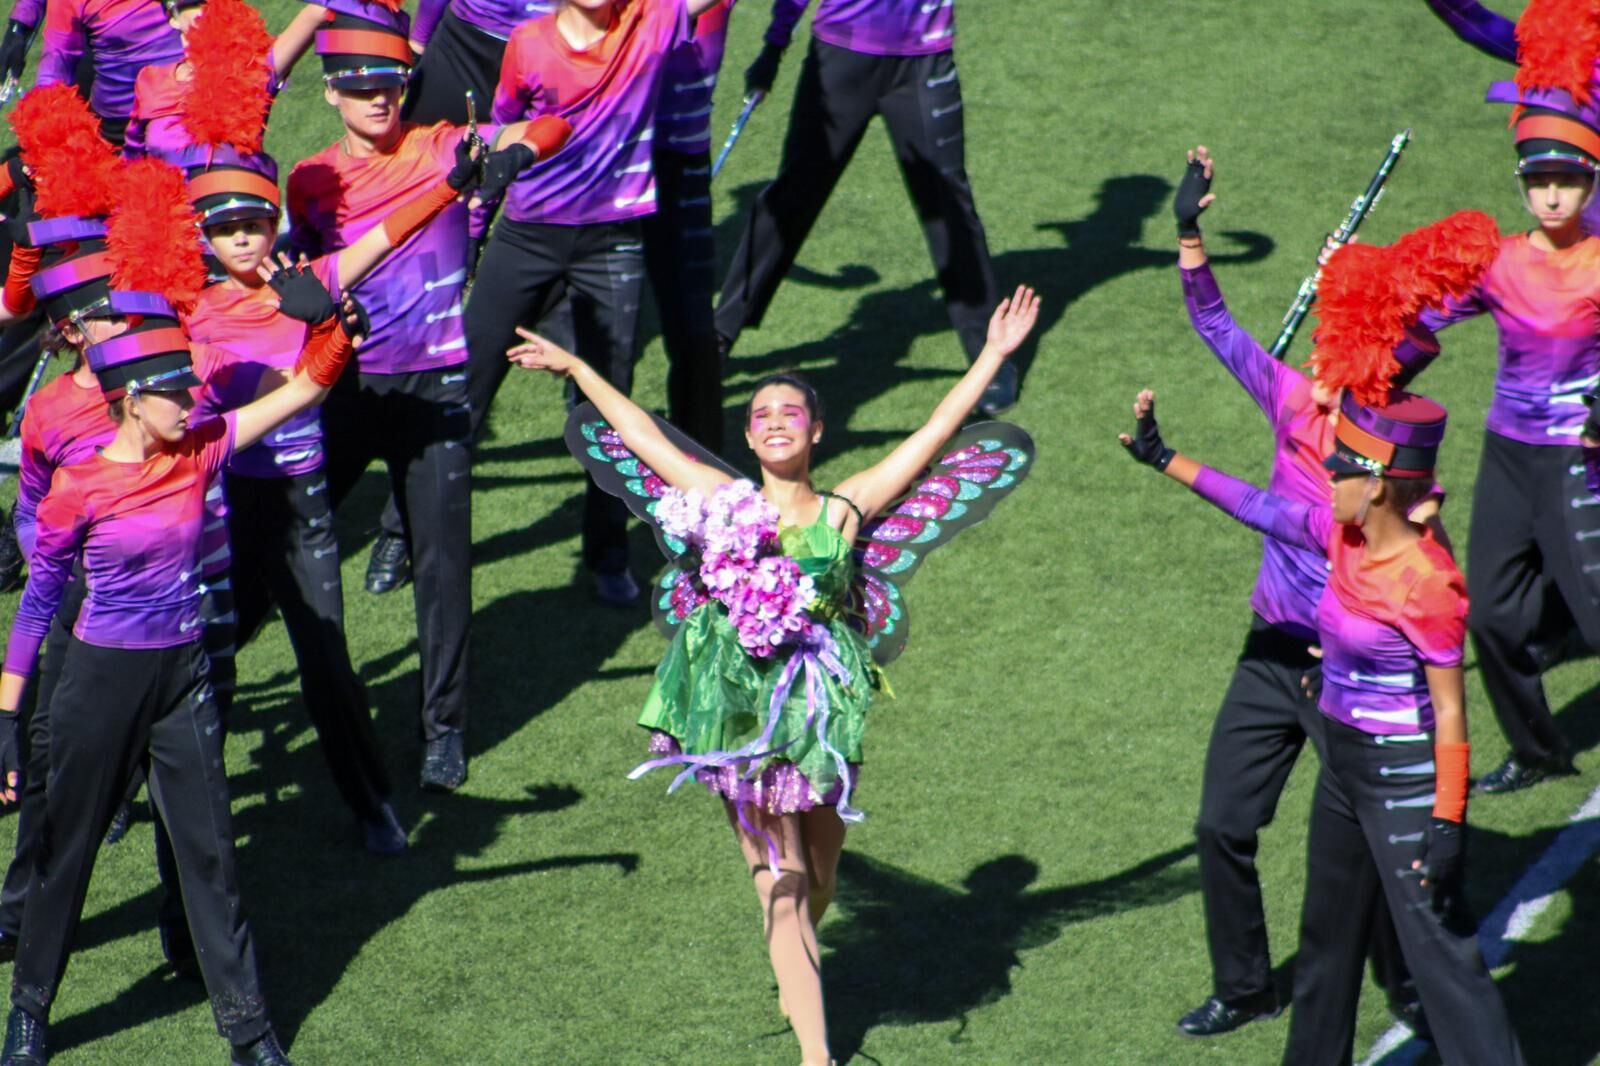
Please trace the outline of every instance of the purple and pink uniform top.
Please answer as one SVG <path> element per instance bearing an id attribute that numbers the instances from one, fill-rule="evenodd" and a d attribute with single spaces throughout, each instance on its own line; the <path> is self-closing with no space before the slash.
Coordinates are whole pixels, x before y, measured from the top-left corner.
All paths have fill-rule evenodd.
<path id="1" fill-rule="evenodd" d="M 373 329 L 355 355 L 361 373 L 389 375 L 454 368 L 466 363 L 467 351 L 462 315 L 469 254 L 468 208 L 457 199 L 351 289 L 368 312 Z M 327 257 L 353 243 L 397 208 L 438 186 L 453 166 L 455 148 L 465 134 L 465 129 L 442 122 L 431 126 L 406 124 L 393 151 L 370 157 L 347 156 L 342 140 L 296 165 L 289 176 L 287 194 L 293 248 L 312 258 Z M 484 126 L 481 135 L 492 142 L 497 129 Z"/>
<path id="2" fill-rule="evenodd" d="M 1499 332 L 1499 364 L 1486 426 L 1490 432 L 1530 445 L 1576 445 L 1587 410 L 1581 397 L 1600 388 L 1600 238 L 1589 237 L 1573 247 L 1548 253 L 1534 246 L 1526 233 L 1505 237 L 1497 258 L 1470 293 L 1439 311 L 1423 312 L 1422 323 L 1435 330 L 1484 313 L 1492 315 Z"/>
<path id="3" fill-rule="evenodd" d="M 1463 660 L 1468 602 L 1463 578 L 1447 551 L 1428 533 L 1388 558 L 1372 559 L 1358 528 L 1333 522 L 1331 506 L 1290 501 L 1203 466 L 1193 487 L 1194 492 L 1247 526 L 1303 550 L 1324 555 L 1330 576 L 1316 607 L 1317 639 L 1322 649 L 1323 687 L 1318 706 L 1326 716 L 1372 735 L 1424 734 L 1434 727 L 1434 711 L 1426 675 L 1426 667 L 1459 667 Z"/>
<path id="4" fill-rule="evenodd" d="M 124 153 L 128 158 L 156 157 L 184 168 L 207 165 L 211 160 L 213 149 L 195 143 L 182 123 L 182 111 L 188 82 L 178 76 L 180 61 L 144 67 L 136 79 L 134 102 L 125 136 Z M 269 57 L 262 76 L 269 79 L 269 91 L 275 96 L 284 86 L 272 72 Z"/>
<path id="5" fill-rule="evenodd" d="M 206 288 L 185 324 L 193 341 L 215 346 L 225 354 L 206 380 L 205 395 L 195 410 L 203 414 L 237 409 L 257 399 L 264 377 L 277 372 L 292 373 L 308 338 L 310 326 L 277 310 L 270 289 L 243 289 L 224 282 Z M 321 470 L 325 462 L 320 406 L 298 413 L 262 437 L 259 442 L 234 454 L 228 464 L 229 473 L 252 478 L 285 478 Z M 337 253 L 314 260 L 309 268 L 324 284 L 335 301 L 342 299 L 337 271 Z"/>
<path id="6" fill-rule="evenodd" d="M 46 7 L 46 0 L 17 0 L 10 13 L 10 19 L 31 27 L 37 27 L 45 13 Z"/>
<path id="7" fill-rule="evenodd" d="M 90 97 L 91 110 L 104 119 L 128 118 L 133 108 L 136 78 L 140 70 L 149 65 L 177 62 L 184 55 L 180 37 L 170 25 L 161 0 L 50 0 L 46 9 L 42 50 L 37 73 L 38 86 L 72 82 L 79 61 L 86 52 L 92 53 L 96 73 Z"/>
<path id="8" fill-rule="evenodd" d="M 234 417 L 230 414 L 192 428 L 178 445 L 140 462 L 116 462 L 97 452 L 83 462 L 58 468 L 37 513 L 37 529 L 28 582 L 12 626 L 3 669 L 25 677 L 30 675 L 75 563 L 82 556 L 87 593 L 73 632 L 78 639 L 93 646 L 126 649 L 155 649 L 179 646 L 200 639 L 201 559 L 205 492 L 233 449 Z"/>
<path id="9" fill-rule="evenodd" d="M 709 152 L 712 143 L 711 124 L 714 91 L 725 52 L 727 31 L 731 11 L 737 0 L 723 0 L 698 14 L 692 21 L 692 35 L 672 50 L 668 57 L 657 106 L 655 140 L 657 148 L 686 155 Z"/>
<path id="10" fill-rule="evenodd" d="M 1518 59 L 1516 22 L 1485 7 L 1476 0 L 1426 0 L 1433 11 L 1460 39 L 1492 57 L 1515 64 Z M 1542 104 L 1595 125 L 1600 124 L 1600 108 L 1593 102 L 1582 108 L 1563 91 L 1521 93 L 1512 83 L 1493 83 L 1487 98 L 1490 102 L 1501 103 L 1525 102 Z M 1600 234 L 1600 198 L 1593 198 L 1583 211 L 1584 231 L 1593 234 Z"/>
<path id="11" fill-rule="evenodd" d="M 855 52 L 876 55 L 909 56 L 935 54 L 952 49 L 955 35 L 955 0 L 820 0 L 812 21 L 812 33 L 819 41 Z M 774 0 L 772 18 L 765 40 L 772 45 L 786 48 L 810 0 Z"/>
<path id="12" fill-rule="evenodd" d="M 551 114 L 567 119 L 573 130 L 563 149 L 511 185 L 502 211 L 515 222 L 588 226 L 640 217 L 656 211 L 656 189 L 652 159 L 657 104 L 668 53 L 690 38 L 686 0 L 634 0 L 623 9 L 602 39 L 587 50 L 574 49 L 559 31 L 555 18 L 538 19 L 518 25 L 507 45 L 492 110 L 495 123 L 509 123 Z"/>
<path id="13" fill-rule="evenodd" d="M 1273 430 L 1274 454 L 1269 485 L 1271 494 L 1304 506 L 1326 504 L 1330 497 L 1329 473 L 1321 463 L 1334 449 L 1334 420 L 1313 398 L 1311 380 L 1273 357 L 1232 319 L 1208 264 L 1197 268 L 1180 270 L 1186 305 L 1194 329 L 1265 414 Z M 1259 575 L 1251 598 L 1252 609 L 1270 624 L 1307 640 L 1316 639 L 1318 606 L 1327 580 L 1327 552 L 1274 538 L 1265 538 Z"/>
<path id="14" fill-rule="evenodd" d="M 411 40 L 424 45 L 429 42 L 446 9 L 450 10 L 460 21 L 491 37 L 505 42 L 520 23 L 553 13 L 559 5 L 559 0 L 419 0 L 412 25 Z"/>
<path id="15" fill-rule="evenodd" d="M 108 414 L 106 401 L 98 385 L 80 386 L 69 371 L 37 391 L 27 402 L 21 430 L 19 472 L 14 521 L 18 542 L 25 558 L 31 559 L 35 542 L 38 506 L 49 491 L 56 469 L 85 461 L 115 436 L 116 426 Z"/>

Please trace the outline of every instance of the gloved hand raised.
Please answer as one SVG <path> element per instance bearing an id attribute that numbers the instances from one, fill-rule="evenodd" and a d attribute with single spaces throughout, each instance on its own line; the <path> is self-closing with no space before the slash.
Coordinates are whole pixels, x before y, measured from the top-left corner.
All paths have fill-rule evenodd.
<path id="1" fill-rule="evenodd" d="M 1214 170 L 1214 162 L 1210 157 L 1209 150 L 1202 144 L 1187 153 L 1187 166 L 1174 198 L 1173 210 L 1177 223 L 1177 233 L 1180 238 L 1191 238 L 1201 236 L 1198 221 L 1200 215 L 1216 198 L 1209 191 Z"/>
<path id="2" fill-rule="evenodd" d="M 306 259 L 302 256 L 298 263 L 293 262 L 281 252 L 276 263 L 269 258 L 257 270 L 279 298 L 279 311 L 288 316 L 313 325 L 325 322 L 335 315 L 335 304 L 324 283 L 310 270 Z"/>
<path id="3" fill-rule="evenodd" d="M 1119 439 L 1125 449 L 1137 462 L 1154 467 L 1157 471 L 1165 471 L 1176 451 L 1165 444 L 1161 437 L 1155 414 L 1155 392 L 1147 389 L 1139 392 L 1134 408 L 1137 425 L 1134 435 L 1120 434 Z"/>

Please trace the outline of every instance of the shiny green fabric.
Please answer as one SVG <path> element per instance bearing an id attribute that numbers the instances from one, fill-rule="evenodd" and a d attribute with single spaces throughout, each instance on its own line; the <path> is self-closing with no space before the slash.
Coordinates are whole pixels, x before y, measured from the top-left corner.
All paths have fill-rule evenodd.
<path id="1" fill-rule="evenodd" d="M 680 624 L 659 667 L 638 724 L 671 734 L 686 753 L 701 754 L 735 750 L 761 736 L 769 711 L 771 699 L 789 656 L 782 651 L 771 659 L 759 662 L 745 653 L 723 607 L 714 601 L 699 608 Z M 795 559 L 803 573 L 812 576 L 819 596 L 811 615 L 828 626 L 838 646 L 839 658 L 851 677 L 846 686 L 824 671 L 829 701 L 828 741 L 851 762 L 860 762 L 862 737 L 873 684 L 869 652 L 861 637 L 840 616 L 853 574 L 852 546 L 826 522 L 826 509 L 809 527 L 780 527 L 780 543 L 785 554 Z M 816 740 L 815 729 L 805 734 L 806 700 L 805 668 L 798 669 L 773 738 L 774 747 L 793 741 L 782 753 L 781 760 L 796 763 L 820 795 L 827 792 L 838 778 L 837 767 Z"/>

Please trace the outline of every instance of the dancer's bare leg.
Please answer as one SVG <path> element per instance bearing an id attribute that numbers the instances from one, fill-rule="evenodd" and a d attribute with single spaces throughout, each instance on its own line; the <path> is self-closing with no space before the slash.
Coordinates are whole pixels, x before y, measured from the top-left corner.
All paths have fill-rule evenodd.
<path id="1" fill-rule="evenodd" d="M 763 908 L 764 924 L 772 967 L 778 983 L 780 999 L 801 1046 L 803 1066 L 828 1066 L 832 1061 L 828 1048 L 820 971 L 820 957 L 809 905 L 810 878 L 799 815 L 772 816 L 750 807 L 745 817 L 758 832 L 747 831 L 739 822 L 736 813 L 730 810 L 730 818 Z M 770 870 L 769 838 L 778 851 L 778 871 Z"/>
<path id="2" fill-rule="evenodd" d="M 802 836 L 806 851 L 807 867 L 810 876 L 809 893 L 809 908 L 813 929 L 819 926 L 835 895 L 837 884 L 837 871 L 846 832 L 846 825 L 839 817 L 834 807 L 817 807 L 800 814 Z"/>

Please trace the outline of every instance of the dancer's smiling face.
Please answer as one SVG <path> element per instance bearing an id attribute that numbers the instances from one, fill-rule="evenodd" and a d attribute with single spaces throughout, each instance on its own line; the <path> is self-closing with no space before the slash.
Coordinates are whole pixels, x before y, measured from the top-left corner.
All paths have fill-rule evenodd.
<path id="1" fill-rule="evenodd" d="M 808 462 L 811 449 L 821 440 L 822 423 L 816 418 L 808 396 L 801 388 L 787 383 L 776 383 L 762 387 L 752 397 L 746 431 L 747 442 L 763 465 L 785 465 L 796 460 Z"/>

